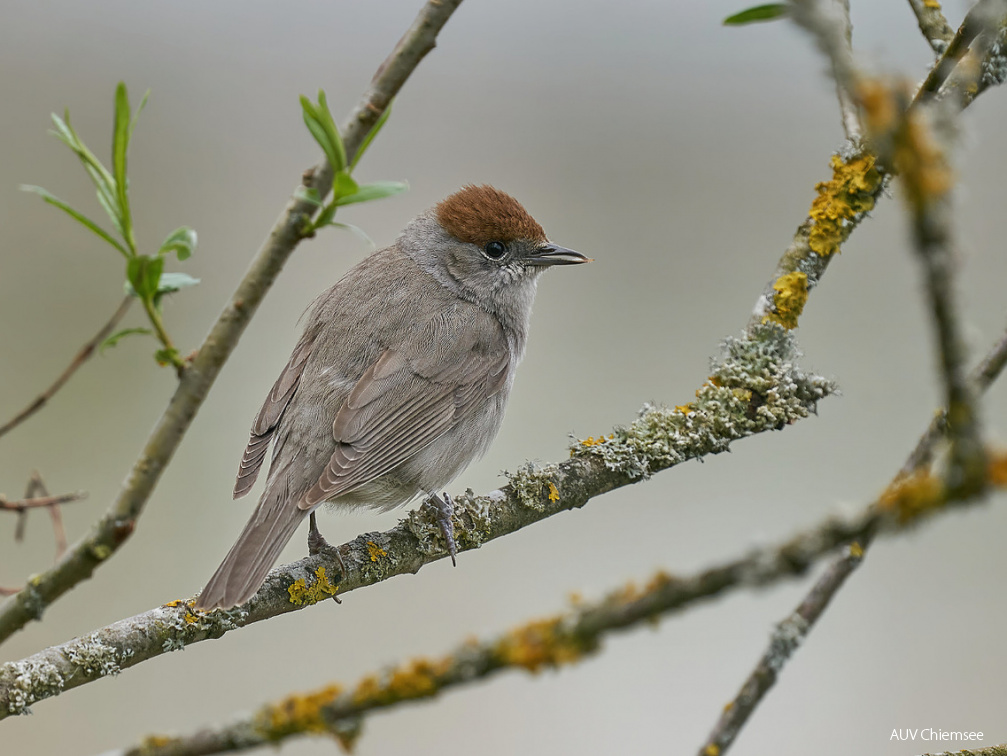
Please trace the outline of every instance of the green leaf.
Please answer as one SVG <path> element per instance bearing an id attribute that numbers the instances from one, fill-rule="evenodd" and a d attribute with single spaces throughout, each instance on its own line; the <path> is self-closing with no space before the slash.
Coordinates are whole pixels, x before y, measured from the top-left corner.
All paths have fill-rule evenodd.
<path id="1" fill-rule="evenodd" d="M 182 289 L 194 286 L 200 284 L 200 279 L 195 278 L 185 273 L 177 272 L 162 272 L 157 287 L 157 295 L 161 295 L 174 293 Z"/>
<path id="2" fill-rule="evenodd" d="M 368 245 L 372 251 L 376 248 L 376 246 L 372 239 L 360 228 L 354 225 L 346 223 L 331 221 L 328 225 L 346 230 L 354 234 Z"/>
<path id="3" fill-rule="evenodd" d="M 350 166 L 348 171 L 352 172 L 361 159 L 373 140 L 383 128 L 390 115 L 393 101 L 390 101 L 382 113 L 373 127 L 365 137 L 356 153 Z"/>
<path id="4" fill-rule="evenodd" d="M 318 94 L 319 108 L 319 117 L 330 139 L 336 150 L 336 156 L 339 163 L 331 165 L 336 172 L 342 171 L 346 166 L 347 162 L 345 148 L 339 131 L 336 126 L 327 104 L 327 100 L 324 90 L 320 89 Z"/>
<path id="5" fill-rule="evenodd" d="M 41 197 L 44 201 L 62 210 L 78 222 L 115 248 L 122 254 L 128 258 L 128 251 L 113 237 L 92 220 L 51 194 L 42 187 L 29 185 L 21 185 L 20 190 L 34 193 Z"/>
<path id="6" fill-rule="evenodd" d="M 332 202 L 325 206 L 314 222 L 313 226 L 317 229 L 331 224 L 337 208 L 336 203 Z"/>
<path id="7" fill-rule="evenodd" d="M 115 101 L 112 153 L 113 169 L 116 192 L 116 201 L 122 222 L 124 237 L 132 236 L 131 218 L 127 193 L 127 153 L 129 140 L 131 117 L 127 90 L 124 83 L 120 82 L 116 88 Z"/>
<path id="8" fill-rule="evenodd" d="M 160 366 L 165 366 L 175 364 L 180 360 L 180 355 L 177 349 L 171 348 L 165 348 L 157 350 L 154 354 L 154 357 Z"/>
<path id="9" fill-rule="evenodd" d="M 403 181 L 380 181 L 371 183 L 360 185 L 355 193 L 347 196 L 337 198 L 334 203 L 339 206 L 379 199 L 395 195 L 408 190 L 408 183 Z"/>
<path id="10" fill-rule="evenodd" d="M 130 141 L 137 122 L 140 115 L 147 103 L 151 91 L 149 88 L 144 94 L 137 108 L 137 109 L 130 122 L 129 130 L 127 136 L 127 141 Z"/>
<path id="11" fill-rule="evenodd" d="M 294 197 L 297 199 L 306 201 L 316 206 L 322 206 L 321 194 L 313 187 L 307 187 L 302 184 L 297 187 L 294 192 Z"/>
<path id="12" fill-rule="evenodd" d="M 188 227 L 180 227 L 171 233 L 162 243 L 158 251 L 158 255 L 163 255 L 175 252 L 179 261 L 183 261 L 187 259 L 192 255 L 197 243 L 197 236 L 196 231 Z"/>
<path id="13" fill-rule="evenodd" d="M 157 294 L 160 277 L 163 270 L 164 257 L 151 257 L 144 255 L 139 255 L 128 260 L 127 269 L 127 277 L 129 286 L 126 292 L 142 299 L 152 299 Z"/>
<path id="14" fill-rule="evenodd" d="M 300 99 L 305 124 L 325 154 L 330 165 L 335 166 L 338 160 L 336 149 L 331 142 L 327 131 L 320 119 L 318 111 L 308 98 L 302 95 Z"/>
<path id="15" fill-rule="evenodd" d="M 336 173 L 333 180 L 333 194 L 336 201 L 344 197 L 348 197 L 356 194 L 359 188 L 357 182 L 344 169 Z"/>
<path id="16" fill-rule="evenodd" d="M 771 21 L 785 16 L 789 14 L 789 8 L 787 4 L 783 3 L 772 3 L 752 7 L 730 16 L 724 19 L 723 24 L 739 26 L 757 22 Z"/>
<path id="17" fill-rule="evenodd" d="M 99 346 L 99 353 L 103 353 L 106 349 L 115 347 L 122 339 L 132 335 L 152 335 L 153 333 L 150 329 L 144 328 L 128 328 L 119 331 L 105 339 Z"/>
<path id="18" fill-rule="evenodd" d="M 103 190 L 101 186 L 98 186 L 96 193 L 98 201 L 106 213 L 115 228 L 124 239 L 125 237 L 124 228 L 116 204 L 116 199 Z"/>

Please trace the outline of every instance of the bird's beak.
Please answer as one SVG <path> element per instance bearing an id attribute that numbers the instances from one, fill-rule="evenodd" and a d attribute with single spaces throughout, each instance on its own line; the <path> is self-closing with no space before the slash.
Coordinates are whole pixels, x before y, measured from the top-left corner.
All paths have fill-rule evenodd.
<path id="1" fill-rule="evenodd" d="M 594 260 L 575 251 L 549 243 L 539 247 L 527 257 L 527 262 L 532 265 L 538 266 L 569 265 L 590 262 Z"/>

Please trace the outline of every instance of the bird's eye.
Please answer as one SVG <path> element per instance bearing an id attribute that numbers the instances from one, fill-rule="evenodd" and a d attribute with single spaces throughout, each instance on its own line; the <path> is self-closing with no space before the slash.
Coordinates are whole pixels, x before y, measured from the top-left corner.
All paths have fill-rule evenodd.
<path id="1" fill-rule="evenodd" d="M 484 248 L 485 253 L 490 259 L 498 260 L 503 257 L 506 252 L 506 248 L 505 244 L 499 241 L 491 241 Z"/>

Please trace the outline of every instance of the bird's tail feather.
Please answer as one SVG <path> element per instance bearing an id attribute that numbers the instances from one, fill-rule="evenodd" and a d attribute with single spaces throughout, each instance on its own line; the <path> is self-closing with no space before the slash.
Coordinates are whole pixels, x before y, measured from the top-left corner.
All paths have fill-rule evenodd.
<path id="1" fill-rule="evenodd" d="M 282 550 L 308 512 L 299 508 L 289 495 L 286 470 L 279 480 L 271 480 L 257 506 L 256 510 L 232 547 L 195 602 L 195 608 L 206 611 L 218 608 L 227 609 L 244 603 L 258 591 Z"/>

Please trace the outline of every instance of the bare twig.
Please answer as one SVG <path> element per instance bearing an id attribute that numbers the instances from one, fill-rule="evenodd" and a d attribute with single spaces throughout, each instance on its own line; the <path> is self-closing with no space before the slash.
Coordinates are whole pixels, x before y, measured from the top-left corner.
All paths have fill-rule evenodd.
<path id="1" fill-rule="evenodd" d="M 134 297 L 126 296 L 108 322 L 80 349 L 69 365 L 53 384 L 16 415 L 0 427 L 0 437 L 7 433 L 43 407 L 68 380 L 74 373 L 95 351 L 112 332 L 129 308 Z"/>
<path id="2" fill-rule="evenodd" d="M 304 234 L 307 223 L 318 206 L 307 199 L 291 198 L 233 295 L 180 380 L 177 389 L 125 481 L 118 497 L 85 538 L 75 544 L 54 567 L 38 576 L 27 587 L 0 606 L 0 643 L 30 621 L 39 619 L 47 606 L 89 576 L 129 538 L 154 488 L 217 377 L 255 311 Z M 368 90 L 342 129 L 347 156 L 352 157 L 391 99 L 398 92 L 420 61 L 434 47 L 436 36 L 462 0 L 429 0 L 389 57 L 381 65 Z M 332 171 L 328 164 L 321 164 L 307 179 L 323 199 L 331 191 Z"/>
<path id="3" fill-rule="evenodd" d="M 840 84 L 837 79 L 836 87 L 842 123 L 846 137 L 853 145 L 859 145 L 863 136 L 857 103 L 846 86 Z M 842 34 L 847 56 L 852 60 L 852 25 L 850 19 L 849 0 L 834 0 L 841 11 L 840 21 L 842 28 Z"/>
<path id="4" fill-rule="evenodd" d="M 46 507 L 51 508 L 60 504 L 80 500 L 86 498 L 86 492 L 80 491 L 78 492 L 52 496 L 43 496 L 27 498 L 15 500 L 8 500 L 0 494 L 0 511 L 8 511 L 23 512 L 29 509 L 34 508 Z"/>
<path id="5" fill-rule="evenodd" d="M 923 0 L 909 0 L 909 4 L 916 18 L 921 32 L 936 54 L 940 55 L 944 53 L 954 34 L 953 30 L 948 23 L 939 4 Z"/>

